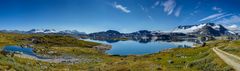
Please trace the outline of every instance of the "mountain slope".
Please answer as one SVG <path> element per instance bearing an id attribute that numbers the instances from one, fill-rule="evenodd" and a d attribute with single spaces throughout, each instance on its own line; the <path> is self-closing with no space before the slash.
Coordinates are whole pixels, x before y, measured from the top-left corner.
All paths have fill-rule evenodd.
<path id="1" fill-rule="evenodd" d="M 189 34 L 204 35 L 214 36 L 229 35 L 234 35 L 235 33 L 227 29 L 223 26 L 219 24 L 209 23 L 202 23 L 204 24 L 192 25 L 179 26 L 171 32 L 176 33 L 182 33 Z"/>
<path id="2" fill-rule="evenodd" d="M 26 32 L 29 33 L 56 33 L 58 32 L 54 29 L 33 29 L 29 31 Z"/>
<path id="3" fill-rule="evenodd" d="M 26 34 L 57 34 L 72 35 L 83 35 L 87 34 L 84 32 L 80 32 L 76 30 L 67 30 L 57 31 L 54 29 L 32 29 L 28 31 L 11 30 L 0 30 L 0 32 L 7 33 L 11 33 Z"/>

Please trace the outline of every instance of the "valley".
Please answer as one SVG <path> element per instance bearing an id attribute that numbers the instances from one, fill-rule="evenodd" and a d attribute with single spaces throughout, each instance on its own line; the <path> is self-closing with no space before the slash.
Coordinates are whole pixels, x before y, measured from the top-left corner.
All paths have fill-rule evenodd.
<path id="1" fill-rule="evenodd" d="M 113 44 L 120 42 L 131 41 L 140 43 L 141 44 L 146 44 L 154 42 L 163 41 L 169 42 L 172 41 L 178 42 L 180 41 L 184 41 L 183 39 L 179 40 L 154 40 L 147 37 L 140 37 L 145 36 L 150 34 L 145 33 L 145 35 L 141 32 L 138 39 L 128 38 L 123 40 L 118 37 L 115 37 L 116 33 L 109 33 L 103 35 L 105 36 L 96 34 L 95 37 L 114 36 L 114 37 L 105 38 L 107 39 L 92 38 L 92 36 L 86 36 L 90 39 L 94 39 L 100 41 L 111 40 L 115 40 L 118 42 L 111 42 L 101 43 L 90 41 L 85 41 L 85 37 L 80 39 L 75 36 L 70 35 L 48 34 L 27 34 L 5 33 L 1 33 L 1 51 L 0 58 L 1 56 L 0 63 L 0 70 L 38 70 L 36 71 L 45 70 L 86 70 L 103 71 L 118 70 L 122 71 L 135 70 L 151 70 L 156 71 L 161 70 L 166 71 L 170 70 L 173 71 L 180 70 L 185 71 L 191 70 L 224 71 L 234 71 L 234 69 L 230 66 L 225 63 L 212 51 L 212 48 L 217 47 L 226 47 L 231 45 L 238 46 L 238 40 L 234 41 L 234 40 L 225 39 L 223 40 L 215 39 L 218 36 L 214 36 L 214 39 L 210 39 L 206 40 L 190 40 L 188 41 L 202 42 L 198 44 L 194 44 L 195 47 L 176 48 L 176 46 L 169 46 L 174 48 L 168 48 L 163 50 L 148 54 L 134 55 L 109 55 L 104 52 L 109 50 L 109 48 L 104 48 L 105 50 L 98 50 L 103 48 L 102 47 L 94 47 L 100 45 L 112 43 Z M 30 56 L 30 58 L 25 56 L 24 52 L 17 53 L 19 50 L 13 51 L 13 53 L 6 51 L 6 46 L 22 46 L 17 48 L 33 48 L 32 52 L 38 56 L 41 56 L 49 59 L 40 59 Z M 113 45 L 110 50 L 117 47 Z M 201 36 L 201 38 L 205 38 L 210 36 L 204 36 L 206 37 Z M 151 47 L 146 47 L 146 49 L 141 49 L 144 50 Z M 166 38 L 164 37 L 156 37 L 159 38 Z M 198 36 L 196 39 L 200 39 Z M 151 46 L 150 44 L 145 46 Z M 185 42 L 187 39 L 185 37 Z M 128 45 L 124 46 L 127 47 Z M 53 58 L 53 60 L 50 59 Z"/>
<path id="2" fill-rule="evenodd" d="M 239 71 L 240 69 L 240 0 L 0 0 L 0 71 Z"/>

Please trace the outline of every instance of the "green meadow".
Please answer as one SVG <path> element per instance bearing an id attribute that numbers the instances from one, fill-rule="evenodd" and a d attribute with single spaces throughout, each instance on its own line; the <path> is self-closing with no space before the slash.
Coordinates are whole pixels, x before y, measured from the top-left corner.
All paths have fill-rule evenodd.
<path id="1" fill-rule="evenodd" d="M 223 40 L 207 41 L 205 46 L 198 45 L 193 48 L 177 48 L 165 50 L 161 52 L 147 55 L 136 56 L 134 55 L 127 56 L 109 55 L 103 53 L 91 47 L 101 45 L 100 43 L 89 42 L 77 39 L 69 36 L 53 35 L 47 35 L 25 34 L 16 34 L 0 33 L 0 50 L 2 50 L 4 46 L 11 45 L 20 45 L 33 44 L 34 51 L 39 55 L 56 56 L 69 55 L 81 59 L 78 63 L 52 63 L 39 61 L 30 59 L 7 55 L 1 51 L 0 58 L 0 71 L 42 71 L 40 70 L 47 71 L 104 71 L 160 71 L 158 70 L 167 71 L 235 71 L 231 67 L 227 65 L 213 52 L 211 48 L 216 47 L 221 47 L 225 51 L 230 52 L 237 55 L 240 55 L 238 46 L 240 46 L 240 41 L 231 41 Z M 30 39 L 34 39 L 37 41 L 32 42 Z M 50 51 L 55 53 L 49 53 Z"/>

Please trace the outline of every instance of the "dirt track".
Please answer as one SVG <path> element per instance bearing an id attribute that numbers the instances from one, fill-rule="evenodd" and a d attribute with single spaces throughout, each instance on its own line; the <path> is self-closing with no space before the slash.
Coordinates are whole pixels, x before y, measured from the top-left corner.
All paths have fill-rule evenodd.
<path id="1" fill-rule="evenodd" d="M 213 50 L 225 63 L 233 67 L 236 71 L 240 71 L 240 57 L 237 56 L 226 52 L 221 50 L 216 47 L 214 48 L 213 49 Z"/>

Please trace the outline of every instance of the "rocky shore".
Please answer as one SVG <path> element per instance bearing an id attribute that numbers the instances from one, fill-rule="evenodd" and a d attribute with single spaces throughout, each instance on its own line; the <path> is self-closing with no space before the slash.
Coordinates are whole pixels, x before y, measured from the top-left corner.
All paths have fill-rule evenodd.
<path id="1" fill-rule="evenodd" d="M 109 50 L 113 47 L 111 45 L 105 44 L 100 44 L 102 45 L 95 46 L 92 48 L 99 50 L 100 51 L 104 51 Z"/>

